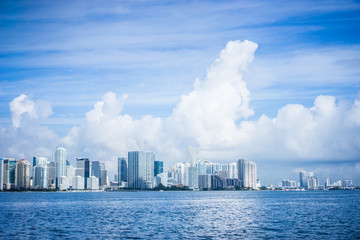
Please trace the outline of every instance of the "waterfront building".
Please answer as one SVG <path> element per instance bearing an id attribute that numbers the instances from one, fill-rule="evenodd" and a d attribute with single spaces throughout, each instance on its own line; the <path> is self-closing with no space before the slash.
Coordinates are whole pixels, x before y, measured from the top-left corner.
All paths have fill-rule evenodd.
<path id="1" fill-rule="evenodd" d="M 222 189 L 226 188 L 227 184 L 226 186 L 226 181 L 225 179 L 218 175 L 211 175 L 211 188 L 214 189 Z"/>
<path id="2" fill-rule="evenodd" d="M 127 161 L 125 157 L 120 157 L 122 158 L 118 158 L 118 169 L 117 180 L 119 185 L 122 185 L 123 182 L 127 182 L 128 181 L 127 172 L 128 172 Z"/>
<path id="3" fill-rule="evenodd" d="M 88 178 L 87 179 L 87 189 L 92 190 L 99 190 L 99 178 L 95 177 L 96 176 L 92 176 Z"/>
<path id="4" fill-rule="evenodd" d="M 190 188 L 188 189 L 198 189 L 198 170 L 196 166 L 190 166 L 187 168 L 188 176 L 188 185 L 186 185 Z"/>
<path id="5" fill-rule="evenodd" d="M 308 186 L 308 176 L 306 172 L 304 171 L 300 171 L 299 176 L 300 187 L 303 188 L 307 188 Z"/>
<path id="6" fill-rule="evenodd" d="M 158 174 L 163 173 L 163 161 L 154 161 L 154 176 L 156 177 Z"/>
<path id="7" fill-rule="evenodd" d="M 59 189 L 60 182 L 60 178 L 63 176 L 66 176 L 66 149 L 62 147 L 57 147 L 54 154 L 54 161 L 56 165 L 56 188 Z"/>
<path id="8" fill-rule="evenodd" d="M 84 178 L 84 188 L 87 189 L 87 177 L 88 179 L 91 175 L 91 167 L 90 160 L 87 158 L 77 158 L 76 163 L 76 176 L 80 176 Z"/>
<path id="9" fill-rule="evenodd" d="M 0 158 L 0 191 L 3 191 L 3 160 L 4 159 Z"/>
<path id="10" fill-rule="evenodd" d="M 7 190 L 14 189 L 15 187 L 15 178 L 16 160 L 12 158 L 3 158 L 3 169 L 2 173 L 3 177 L 3 189 Z"/>
<path id="11" fill-rule="evenodd" d="M 318 189 L 319 185 L 319 182 L 317 177 L 316 177 L 312 174 L 308 179 L 308 189 L 310 189 L 314 190 Z"/>
<path id="12" fill-rule="evenodd" d="M 257 172 L 256 165 L 255 163 L 244 158 L 245 159 L 239 159 L 237 163 L 238 173 L 238 178 L 241 182 L 241 187 L 249 188 L 253 188 L 256 189 L 257 187 Z"/>
<path id="13" fill-rule="evenodd" d="M 50 162 L 47 164 L 48 180 L 48 188 L 55 189 L 56 185 L 56 166 L 55 162 Z"/>
<path id="14" fill-rule="evenodd" d="M 157 174 L 156 179 L 156 185 L 157 187 L 160 183 L 164 186 L 167 187 L 168 185 L 168 173 L 166 172 L 161 173 Z"/>
<path id="15" fill-rule="evenodd" d="M 107 184 L 107 172 L 105 164 L 105 162 L 101 161 L 93 161 L 91 164 L 91 175 L 96 177 L 97 179 L 98 177 L 99 184 L 97 185 L 102 186 L 106 186 Z"/>
<path id="16" fill-rule="evenodd" d="M 228 165 L 227 163 L 228 169 L 228 173 L 227 175 L 229 176 L 226 176 L 230 179 L 237 179 L 238 177 L 237 164 L 235 163 L 229 163 Z"/>
<path id="17" fill-rule="evenodd" d="M 198 185 L 199 189 L 210 189 L 211 187 L 211 175 L 207 174 L 202 174 L 204 175 L 198 175 Z"/>
<path id="18" fill-rule="evenodd" d="M 15 178 L 15 185 L 16 189 L 27 190 L 25 189 L 30 189 L 30 170 L 31 166 L 29 162 L 24 159 L 22 159 L 16 163 Z"/>
<path id="19" fill-rule="evenodd" d="M 83 190 L 85 189 L 84 178 L 84 177 L 78 175 L 76 176 L 72 179 L 72 188 L 75 190 Z"/>
<path id="20" fill-rule="evenodd" d="M 48 175 L 47 162 L 47 158 L 45 157 L 33 157 L 33 188 L 38 189 L 44 189 L 48 187 Z"/>
<path id="21" fill-rule="evenodd" d="M 71 184 L 70 185 L 71 180 L 72 179 L 70 179 L 66 176 L 61 176 L 60 179 L 59 190 L 64 190 L 69 189 Z"/>
<path id="22" fill-rule="evenodd" d="M 230 187 L 231 186 L 235 188 L 239 188 L 241 187 L 241 183 L 239 179 L 235 178 L 228 178 L 227 177 L 226 182 L 227 187 Z"/>
<path id="23" fill-rule="evenodd" d="M 154 187 L 154 168 L 155 154 L 152 152 L 134 151 L 130 151 L 132 152 L 128 152 L 128 187 L 130 188 L 145 189 Z"/>

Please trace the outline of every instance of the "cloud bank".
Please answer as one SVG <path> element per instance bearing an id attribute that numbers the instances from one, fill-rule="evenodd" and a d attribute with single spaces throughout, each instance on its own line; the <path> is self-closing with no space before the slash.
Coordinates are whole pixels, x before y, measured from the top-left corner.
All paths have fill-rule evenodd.
<path id="1" fill-rule="evenodd" d="M 149 115 L 136 119 L 122 112 L 127 96 L 108 92 L 94 106 L 87 114 L 82 124 L 73 128 L 65 137 L 60 138 L 51 130 L 39 124 L 37 120 L 51 115 L 52 111 L 49 103 L 31 100 L 27 95 L 21 95 L 13 100 L 10 104 L 13 126 L 9 128 L 1 128 L 1 152 L 8 156 L 22 155 L 28 158 L 35 154 L 43 154 L 51 156 L 54 146 L 60 144 L 66 147 L 71 157 L 87 156 L 94 160 L 106 160 L 110 168 L 116 169 L 116 158 L 124 155 L 131 150 L 155 151 L 158 159 L 165 161 L 166 166 L 185 159 L 185 148 L 190 145 L 197 147 L 199 158 L 220 161 L 233 161 L 240 157 L 245 156 L 252 160 L 301 160 L 305 161 L 340 160 L 358 160 L 360 156 L 360 99 L 356 99 L 352 102 L 338 101 L 332 96 L 317 96 L 312 107 L 306 107 L 300 104 L 288 104 L 280 109 L 274 119 L 263 115 L 257 119 L 248 119 L 255 114 L 251 107 L 250 94 L 243 76 L 253 59 L 258 45 L 252 41 L 229 41 L 219 56 L 208 69 L 205 78 L 195 80 L 192 92 L 184 95 L 167 118 L 161 118 Z"/>

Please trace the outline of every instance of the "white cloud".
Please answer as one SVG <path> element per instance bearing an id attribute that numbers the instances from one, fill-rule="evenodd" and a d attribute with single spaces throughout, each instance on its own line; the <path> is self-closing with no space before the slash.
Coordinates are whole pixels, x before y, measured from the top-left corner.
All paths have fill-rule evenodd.
<path id="1" fill-rule="evenodd" d="M 40 100 L 36 102 L 32 101 L 27 95 L 23 94 L 21 94 L 21 95 L 17 97 L 9 104 L 12 117 L 12 123 L 14 127 L 20 127 L 20 123 L 22 118 L 25 116 L 32 119 L 42 118 L 46 118 L 52 114 L 52 110 L 51 105 L 50 103 L 42 100 Z"/>
<path id="2" fill-rule="evenodd" d="M 164 119 L 148 116 L 137 120 L 121 112 L 126 97 L 118 98 L 114 93 L 108 92 L 103 99 L 95 104 L 94 109 L 87 113 L 85 122 L 82 126 L 73 128 L 71 132 L 62 140 L 65 145 L 74 147 L 74 152 L 90 154 L 100 158 L 111 159 L 125 154 L 129 150 L 141 149 L 155 151 L 158 157 L 168 163 L 185 160 L 184 152 L 188 145 L 195 145 L 199 150 L 199 156 L 203 158 L 232 161 L 241 156 L 246 156 L 254 160 L 259 159 L 300 160 L 355 160 L 360 154 L 359 105 L 359 101 L 355 100 L 353 104 L 339 102 L 332 96 L 318 96 L 314 102 L 314 106 L 308 108 L 299 104 L 288 104 L 279 110 L 276 117 L 272 119 L 264 115 L 252 122 L 245 119 L 253 114 L 250 104 L 250 93 L 242 76 L 248 65 L 253 59 L 257 44 L 249 41 L 234 41 L 228 43 L 226 47 L 208 70 L 204 79 L 195 81 L 194 90 L 182 97 L 170 116 Z"/>
<path id="3" fill-rule="evenodd" d="M 158 159 L 165 161 L 166 165 L 185 160 L 186 147 L 192 145 L 197 148 L 199 157 L 220 161 L 233 161 L 240 157 L 245 156 L 252 160 L 331 160 L 357 160 L 360 155 L 360 102 L 357 98 L 353 103 L 339 102 L 332 96 L 317 96 L 312 107 L 306 107 L 300 104 L 288 104 L 280 109 L 274 119 L 263 115 L 258 120 L 246 120 L 254 114 L 250 104 L 250 93 L 242 76 L 253 59 L 258 44 L 248 41 L 230 41 L 209 69 L 204 79 L 195 81 L 193 91 L 183 96 L 168 118 L 160 118 L 148 115 L 137 120 L 122 112 L 127 95 L 118 96 L 112 92 L 106 93 L 86 115 L 85 119 L 80 126 L 74 127 L 61 141 L 50 129 L 40 126 L 37 122 L 38 116 L 47 117 L 51 112 L 51 106 L 38 101 L 34 102 L 25 95 L 21 95 L 13 100 L 10 104 L 14 127 L 7 129 L 2 129 L 1 138 L 2 151 L 8 154 L 21 153 L 25 156 L 33 151 L 51 154 L 56 144 L 60 143 L 68 149 L 70 160 L 80 156 L 86 156 L 94 160 L 106 160 L 110 171 L 115 171 L 116 165 L 115 158 L 126 155 L 131 150 L 155 151 Z M 21 121 L 24 117 L 28 121 Z"/>
<path id="4" fill-rule="evenodd" d="M 46 156 L 51 157 L 54 148 L 59 140 L 58 136 L 53 131 L 47 127 L 39 125 L 38 118 L 47 118 L 52 112 L 50 103 L 41 100 L 37 101 L 34 101 L 25 94 L 22 94 L 17 97 L 9 104 L 12 117 L 12 126 L 5 128 L 0 127 L 0 151 L 4 157 L 14 157 L 18 159 L 23 158 L 29 159 L 33 156 Z"/>

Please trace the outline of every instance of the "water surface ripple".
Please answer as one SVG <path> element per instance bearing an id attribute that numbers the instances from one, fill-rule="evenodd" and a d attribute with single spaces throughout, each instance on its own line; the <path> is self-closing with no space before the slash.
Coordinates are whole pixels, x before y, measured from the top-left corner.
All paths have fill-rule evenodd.
<path id="1" fill-rule="evenodd" d="M 259 191 L 204 191 L 200 192 L 101 192 L 43 193 L 39 192 L 9 193 L 0 193 L 0 239 L 42 239 L 46 238 L 77 239 L 110 239 L 114 238 L 129 239 L 282 239 L 360 239 L 360 191 L 277 192 Z"/>

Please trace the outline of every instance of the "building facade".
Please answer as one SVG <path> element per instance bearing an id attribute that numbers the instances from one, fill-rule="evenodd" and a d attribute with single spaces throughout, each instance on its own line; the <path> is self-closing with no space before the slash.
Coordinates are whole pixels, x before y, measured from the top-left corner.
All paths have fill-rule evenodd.
<path id="1" fill-rule="evenodd" d="M 4 158 L 3 161 L 3 169 L 2 173 L 3 177 L 3 189 L 7 190 L 14 189 L 15 189 L 15 173 L 16 165 L 17 161 L 15 159 L 11 158 Z"/>
<path id="2" fill-rule="evenodd" d="M 154 167 L 155 155 L 153 152 L 133 151 L 128 153 L 128 188 L 143 189 L 153 188 L 155 184 L 154 181 Z"/>
<path id="3" fill-rule="evenodd" d="M 128 170 L 127 161 L 125 157 L 120 157 L 122 158 L 118 158 L 118 169 L 117 180 L 119 185 L 123 184 L 121 183 L 123 182 L 127 182 L 128 180 Z"/>
<path id="4" fill-rule="evenodd" d="M 60 178 L 63 176 L 66 176 L 66 149 L 62 147 L 57 147 L 54 154 L 54 161 L 56 165 L 56 188 L 59 189 L 60 182 Z"/>
<path id="5" fill-rule="evenodd" d="M 87 177 L 88 179 L 91 175 L 91 167 L 90 160 L 87 158 L 77 158 L 76 163 L 76 176 L 80 176 L 84 178 L 84 188 L 87 189 Z"/>
<path id="6" fill-rule="evenodd" d="M 16 189 L 25 190 L 30 189 L 30 170 L 31 166 L 29 162 L 24 159 L 22 159 L 16 163 L 15 180 L 15 185 Z"/>
<path id="7" fill-rule="evenodd" d="M 237 163 L 238 173 L 238 178 L 241 182 L 241 187 L 246 188 L 251 188 L 256 189 L 257 187 L 257 172 L 256 165 L 255 163 L 244 158 L 245 159 L 239 159 Z"/>

